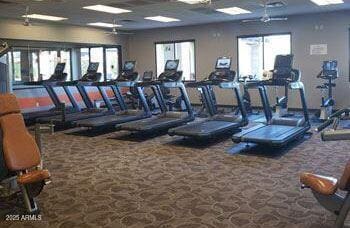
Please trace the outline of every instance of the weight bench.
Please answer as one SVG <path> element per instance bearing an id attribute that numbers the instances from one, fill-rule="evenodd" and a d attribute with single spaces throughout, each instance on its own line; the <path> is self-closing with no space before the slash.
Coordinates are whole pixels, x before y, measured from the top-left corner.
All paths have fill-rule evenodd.
<path id="1" fill-rule="evenodd" d="M 326 209 L 337 215 L 335 227 L 339 228 L 344 226 L 344 221 L 345 221 L 350 208 L 350 159 L 345 168 L 342 176 L 339 182 L 336 178 L 318 175 L 310 173 L 305 173 L 301 174 L 300 179 L 303 188 L 310 188 L 313 194 L 320 204 Z M 346 196 L 343 196 L 338 193 L 338 189 L 346 192 Z"/>
<path id="2" fill-rule="evenodd" d="M 40 193 L 46 184 L 50 183 L 50 174 L 48 170 L 42 169 L 40 150 L 35 140 L 28 131 L 25 125 L 24 120 L 15 96 L 11 94 L 0 94 L 0 129 L 1 133 L 0 140 L 1 140 L 0 155 L 3 161 L 3 166 L 9 174 L 6 178 L 12 178 L 16 175 L 15 180 L 22 193 L 25 205 L 29 213 L 37 212 L 38 208 L 35 199 Z"/>

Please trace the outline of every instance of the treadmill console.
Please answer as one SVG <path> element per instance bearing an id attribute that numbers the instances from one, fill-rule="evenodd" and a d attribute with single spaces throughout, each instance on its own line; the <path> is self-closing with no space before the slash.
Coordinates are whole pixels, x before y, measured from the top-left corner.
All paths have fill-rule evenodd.
<path id="1" fill-rule="evenodd" d="M 97 72 L 99 65 L 99 63 L 93 62 L 91 62 L 88 67 L 87 72 L 81 79 L 80 81 L 85 81 L 90 82 L 88 81 L 96 82 L 101 80 L 102 74 Z"/>
<path id="2" fill-rule="evenodd" d="M 65 73 L 64 72 L 66 64 L 67 63 L 58 63 L 56 66 L 54 73 L 50 78 L 49 81 L 66 81 L 67 77 L 67 74 Z"/>
<path id="3" fill-rule="evenodd" d="M 217 59 L 217 60 L 215 68 L 215 71 L 211 73 L 208 79 L 211 81 L 222 82 L 227 82 L 234 81 L 236 74 L 236 72 L 231 70 L 231 58 L 221 57 Z"/>
<path id="4" fill-rule="evenodd" d="M 338 78 L 338 62 L 335 60 L 330 60 L 328 61 L 324 61 L 323 64 L 322 68 L 322 72 L 321 72 L 319 77 L 325 79 L 330 79 L 334 80 L 334 79 Z"/>
<path id="5" fill-rule="evenodd" d="M 276 82 L 276 84 L 278 84 L 288 82 L 294 82 L 299 81 L 300 77 L 300 74 L 298 70 L 293 69 L 293 62 L 294 56 L 292 55 L 277 55 L 275 60 L 274 69 L 272 72 L 272 81 Z"/>
<path id="6" fill-rule="evenodd" d="M 136 65 L 136 61 L 126 61 L 124 64 L 124 65 L 123 69 L 121 73 L 117 79 L 119 81 L 134 81 L 138 80 L 138 72 L 135 71 Z"/>
<path id="7" fill-rule="evenodd" d="M 142 81 L 147 82 L 154 80 L 153 79 L 153 71 L 145 71 L 142 78 Z"/>
<path id="8" fill-rule="evenodd" d="M 161 81 L 174 82 L 181 81 L 182 77 L 182 71 L 178 71 L 179 64 L 179 60 L 168 60 L 165 65 L 165 69 L 163 73 L 159 75 L 159 80 Z"/>

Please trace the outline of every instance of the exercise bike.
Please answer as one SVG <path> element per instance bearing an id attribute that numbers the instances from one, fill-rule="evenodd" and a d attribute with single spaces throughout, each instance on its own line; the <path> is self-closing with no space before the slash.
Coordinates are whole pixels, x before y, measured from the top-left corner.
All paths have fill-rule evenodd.
<path id="1" fill-rule="evenodd" d="M 309 188 L 312 192 L 316 199 L 323 207 L 337 216 L 334 227 L 340 228 L 344 227 L 344 223 L 350 210 L 350 160 L 348 160 L 346 164 L 343 172 L 339 179 L 332 177 L 306 172 L 301 174 L 300 179 L 302 189 Z M 316 132 L 321 132 L 322 141 L 329 141 L 350 140 L 350 130 L 346 129 L 338 129 L 339 124 L 342 119 L 350 110 L 348 108 L 340 110 L 329 116 L 329 119 L 316 128 Z M 332 129 L 327 129 L 330 125 Z"/>
<path id="2" fill-rule="evenodd" d="M 320 119 L 318 120 L 324 121 L 328 119 L 333 112 L 333 108 L 335 104 L 335 100 L 333 97 L 333 88 L 337 87 L 336 86 L 334 82 L 334 80 L 338 78 L 338 64 L 336 60 L 332 60 L 328 61 L 324 61 L 323 63 L 322 70 L 317 76 L 317 78 L 322 79 L 327 81 L 321 85 L 317 86 L 316 88 L 321 90 L 322 95 L 321 102 L 320 110 L 316 113 L 316 116 Z"/>

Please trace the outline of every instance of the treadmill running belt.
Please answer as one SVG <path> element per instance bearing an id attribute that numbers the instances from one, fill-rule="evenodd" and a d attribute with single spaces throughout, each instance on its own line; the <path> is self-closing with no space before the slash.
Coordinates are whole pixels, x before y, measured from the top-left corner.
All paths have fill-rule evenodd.
<path id="1" fill-rule="evenodd" d="M 281 145 L 286 143 L 293 139 L 299 135 L 303 132 L 306 132 L 308 128 L 302 127 L 289 126 L 279 125 L 268 125 L 263 127 L 262 127 L 250 132 L 246 134 L 241 137 L 241 141 L 244 142 L 261 143 L 270 144 Z"/>
<path id="2" fill-rule="evenodd" d="M 197 137 L 209 137 L 213 135 L 217 134 L 234 129 L 236 129 L 239 125 L 239 123 L 215 120 L 207 120 L 207 121 L 195 123 L 191 123 L 184 126 L 181 126 L 177 128 L 171 129 L 170 128 L 169 133 L 171 136 L 174 132 L 175 134 L 176 135 L 186 136 Z"/>
<path id="3" fill-rule="evenodd" d="M 71 122 L 95 117 L 102 116 L 106 114 L 106 112 L 79 112 L 77 113 L 71 113 L 66 115 L 65 122 Z M 58 115 L 54 116 L 45 118 L 41 118 L 38 120 L 42 123 L 46 123 L 50 122 L 57 123 L 61 123 L 62 121 L 62 117 L 61 115 Z"/>
<path id="4" fill-rule="evenodd" d="M 129 123 L 121 125 L 121 129 L 123 130 L 138 131 L 152 131 L 168 129 L 174 127 L 176 127 L 182 124 L 187 122 L 187 119 L 182 119 L 171 117 L 159 117 L 157 118 L 147 119 L 136 121 Z"/>
<path id="5" fill-rule="evenodd" d="M 94 118 L 91 118 L 79 121 L 76 122 L 77 126 L 84 127 L 95 127 L 110 126 L 124 123 L 129 122 L 134 120 L 138 120 L 144 118 L 144 115 L 109 115 L 105 116 L 102 116 Z"/>
<path id="6" fill-rule="evenodd" d="M 23 113 L 23 115 L 25 120 L 32 119 L 47 117 L 53 116 L 58 114 L 51 110 L 47 110 L 45 111 L 41 111 L 33 112 Z"/>

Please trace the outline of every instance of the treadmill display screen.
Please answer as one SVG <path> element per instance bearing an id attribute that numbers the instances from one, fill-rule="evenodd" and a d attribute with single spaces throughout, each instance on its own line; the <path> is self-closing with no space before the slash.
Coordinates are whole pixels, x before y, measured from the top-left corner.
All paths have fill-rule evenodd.
<path id="1" fill-rule="evenodd" d="M 127 71 L 134 71 L 135 69 L 136 62 L 134 61 L 126 61 L 124 64 L 124 70 Z"/>
<path id="2" fill-rule="evenodd" d="M 146 71 L 145 73 L 144 71 L 143 80 L 144 81 L 152 81 L 153 77 L 153 72 L 151 71 Z"/>
<path id="3" fill-rule="evenodd" d="M 87 72 L 93 72 L 91 73 L 97 72 L 99 65 L 99 63 L 90 63 L 88 67 Z"/>
<path id="4" fill-rule="evenodd" d="M 179 64 L 179 60 L 168 60 L 166 63 L 165 67 L 165 71 L 177 71 Z"/>
<path id="5" fill-rule="evenodd" d="M 335 71 L 337 70 L 338 62 L 336 60 L 333 60 L 329 61 L 324 61 L 323 64 L 323 71 Z"/>
<path id="6" fill-rule="evenodd" d="M 56 65 L 55 72 L 57 74 L 59 74 L 63 72 L 65 68 L 66 63 L 59 63 Z"/>
<path id="7" fill-rule="evenodd" d="M 216 69 L 230 69 L 231 67 L 231 59 L 229 58 L 219 58 L 217 61 L 216 65 Z"/>

